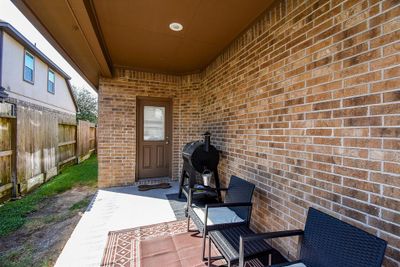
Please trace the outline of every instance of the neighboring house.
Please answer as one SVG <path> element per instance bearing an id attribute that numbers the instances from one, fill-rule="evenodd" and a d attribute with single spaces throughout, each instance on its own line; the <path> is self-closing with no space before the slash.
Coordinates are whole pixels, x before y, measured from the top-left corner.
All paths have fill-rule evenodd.
<path id="1" fill-rule="evenodd" d="M 47 108 L 62 113 L 75 116 L 77 111 L 77 107 L 74 99 L 69 81 L 70 77 L 33 44 L 31 43 L 13 27 L 9 24 L 4 22 L 0 22 L 0 86 L 4 88 L 9 97 L 18 101 Z"/>
<path id="2" fill-rule="evenodd" d="M 75 132 L 69 129 L 75 129 L 77 107 L 69 81 L 70 77 L 33 44 L 8 23 L 0 21 L 0 135 L 11 137 L 0 143 L 0 163 L 9 166 L 5 172 L 0 173 L 0 200 L 10 196 L 12 191 L 14 196 L 27 192 L 57 174 L 60 160 L 66 157 L 72 159 L 72 155 L 66 154 L 65 147 L 61 148 L 58 143 L 71 136 L 75 137 Z M 63 134 L 64 127 L 72 133 Z M 71 147 L 70 151 L 75 152 L 75 147 Z"/>

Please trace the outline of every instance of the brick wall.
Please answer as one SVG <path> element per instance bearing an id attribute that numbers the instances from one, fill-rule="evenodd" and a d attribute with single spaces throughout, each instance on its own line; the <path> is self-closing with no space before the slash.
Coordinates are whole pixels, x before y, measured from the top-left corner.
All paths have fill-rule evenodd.
<path id="1" fill-rule="evenodd" d="M 180 151 L 184 143 L 199 139 L 199 105 L 197 97 L 200 81 L 199 75 L 192 75 L 184 77 L 160 74 L 145 73 L 122 69 L 118 69 L 112 79 L 101 79 L 99 89 L 99 111 L 98 134 L 99 176 L 99 186 L 103 187 L 133 184 L 136 179 L 136 104 L 137 96 L 172 98 L 173 105 L 172 170 L 173 177 L 177 178 L 181 163 L 182 165 Z"/>
<path id="2" fill-rule="evenodd" d="M 282 0 L 277 2 L 260 19 L 236 40 L 198 76 L 178 77 L 119 71 L 114 79 L 101 81 L 100 90 L 99 151 L 100 184 L 104 186 L 130 183 L 134 178 L 135 156 L 135 95 L 148 95 L 174 98 L 174 175 L 178 174 L 180 148 L 188 140 L 197 139 L 204 130 L 212 132 L 212 142 L 224 152 L 220 168 L 224 183 L 228 181 L 230 175 L 236 174 L 257 184 L 253 227 L 260 231 L 283 230 L 303 227 L 308 206 L 313 206 L 360 227 L 389 241 L 384 266 L 398 266 L 400 262 L 400 78 L 400 1 L 355 0 L 349 1 L 330 0 L 312 1 Z M 294 255 L 296 239 L 288 239 L 275 244 L 282 247 L 282 252 Z"/>
<path id="3" fill-rule="evenodd" d="M 259 230 L 279 230 L 303 227 L 308 206 L 314 206 L 362 228 L 389 241 L 385 266 L 399 266 L 400 258 L 400 90 L 400 1 L 294 1 L 279 1 L 254 25 L 239 38 L 217 59 L 204 71 L 200 96 L 203 130 L 209 130 L 213 135 L 213 140 L 223 152 L 224 158 L 220 168 L 226 181 L 234 173 L 257 184 L 256 203 L 253 226 Z M 290 252 L 294 252 L 294 240 L 286 240 L 281 245 L 292 248 Z"/>

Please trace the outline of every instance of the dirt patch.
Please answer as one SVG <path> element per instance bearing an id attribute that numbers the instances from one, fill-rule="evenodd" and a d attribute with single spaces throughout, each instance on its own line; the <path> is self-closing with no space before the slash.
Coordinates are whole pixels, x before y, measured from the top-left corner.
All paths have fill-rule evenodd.
<path id="1" fill-rule="evenodd" d="M 52 197 L 48 198 L 41 204 L 39 209 L 28 216 L 27 223 L 21 228 L 7 236 L 0 238 L 0 267 L 7 266 L 7 267 L 20 266 L 53 266 L 72 232 L 95 193 L 96 189 L 91 187 L 78 187 Z"/>

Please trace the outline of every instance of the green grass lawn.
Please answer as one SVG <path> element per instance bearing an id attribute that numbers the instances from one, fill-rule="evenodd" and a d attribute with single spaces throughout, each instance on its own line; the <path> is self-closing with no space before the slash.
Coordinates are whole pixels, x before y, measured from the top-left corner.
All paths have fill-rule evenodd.
<path id="1" fill-rule="evenodd" d="M 0 237 L 5 236 L 18 229 L 26 223 L 26 216 L 40 208 L 40 203 L 47 198 L 66 191 L 78 186 L 84 186 L 97 187 L 97 158 L 93 156 L 89 158 L 89 159 L 78 165 L 71 166 L 64 169 L 61 174 L 58 175 L 48 182 L 44 184 L 23 198 L 19 200 L 9 202 L 0 207 Z M 89 203 L 77 203 L 76 207 L 72 207 L 73 210 Z"/>

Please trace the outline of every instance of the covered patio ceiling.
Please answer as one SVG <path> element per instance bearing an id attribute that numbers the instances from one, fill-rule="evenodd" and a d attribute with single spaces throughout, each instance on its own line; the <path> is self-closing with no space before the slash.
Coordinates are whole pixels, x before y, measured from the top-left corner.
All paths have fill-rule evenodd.
<path id="1" fill-rule="evenodd" d="M 252 0 L 250 5 L 249 1 L 233 0 L 174 0 L 168 1 L 160 0 L 144 1 L 72 0 L 58 1 L 36 0 L 12 0 L 15 4 L 41 32 L 88 81 L 97 88 L 99 76 L 110 77 L 114 67 L 121 66 L 139 70 L 162 73 L 179 74 L 195 73 L 200 71 L 223 51 L 227 46 L 268 8 L 274 0 Z M 172 31 L 169 27 L 172 22 L 177 22 L 183 25 L 183 30 L 179 32 Z"/>
<path id="2" fill-rule="evenodd" d="M 143 162 L 168 157 L 156 157 L 155 146 L 140 154 L 144 141 L 141 136 L 143 99 L 148 98 L 147 106 L 161 108 L 171 117 L 163 121 L 173 122 L 164 146 L 171 160 L 166 162 L 168 174 L 173 178 L 179 177 L 182 160 L 181 149 L 189 140 L 197 140 L 204 129 L 213 133 L 212 142 L 222 154 L 222 185 L 234 174 L 256 185 L 253 225 L 258 232 L 303 228 L 309 206 L 318 208 L 387 241 L 388 245 L 384 266 L 399 266 L 400 146 L 400 90 L 399 1 L 342 0 L 322 1 L 281 0 L 269 1 L 204 0 L 182 1 L 129 1 L 84 0 L 13 0 L 24 13 L 94 85 L 98 85 L 100 75 L 111 79 L 100 79 L 98 149 L 100 187 L 123 186 L 139 179 L 139 169 Z M 296 252 L 295 241 L 276 243 L 293 259 Z M 200 75 L 171 76 L 151 73 L 187 74 L 201 71 L 214 57 L 219 57 Z M 167 28 L 171 22 L 183 23 L 183 32 L 173 32 Z"/>

